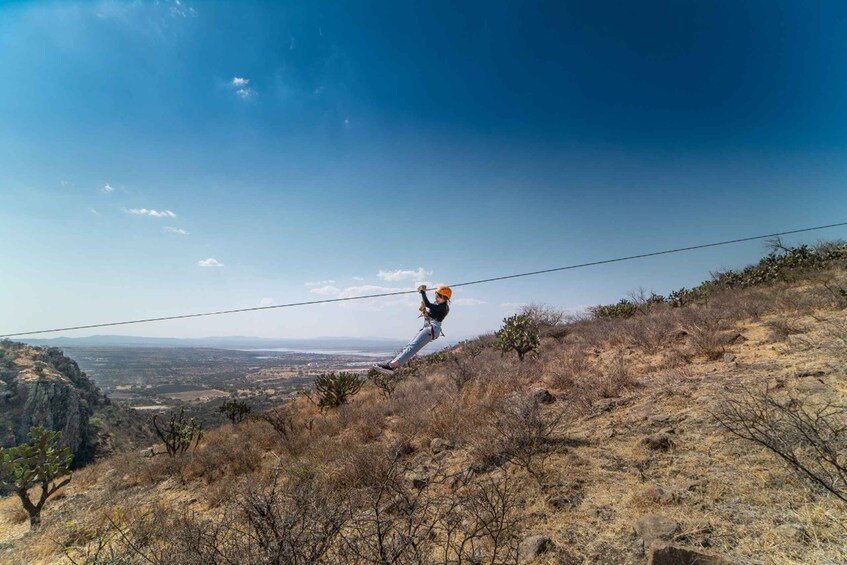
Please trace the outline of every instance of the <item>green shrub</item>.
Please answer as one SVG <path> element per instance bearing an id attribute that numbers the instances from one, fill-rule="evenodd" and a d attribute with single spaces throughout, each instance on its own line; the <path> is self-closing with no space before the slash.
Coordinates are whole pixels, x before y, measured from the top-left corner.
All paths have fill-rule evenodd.
<path id="1" fill-rule="evenodd" d="M 319 400 L 318 405 L 320 409 L 338 407 L 348 402 L 351 397 L 358 393 L 365 381 L 355 374 L 346 372 L 330 372 L 318 376 L 315 380 L 315 388 L 319 396 Z"/>
<path id="2" fill-rule="evenodd" d="M 29 432 L 30 443 L 11 448 L 0 448 L 0 482 L 9 486 L 16 492 L 29 516 L 31 528 L 37 528 L 41 522 L 41 511 L 48 498 L 61 488 L 70 482 L 70 466 L 73 458 L 70 449 L 66 446 L 60 446 L 62 432 L 46 430 L 40 427 L 32 427 Z M 36 485 L 40 487 L 40 495 L 38 500 L 33 502 L 29 497 L 29 490 Z M 55 483 L 56 479 L 66 477 L 61 482 Z"/>
<path id="3" fill-rule="evenodd" d="M 628 318 L 634 315 L 638 312 L 638 306 L 632 302 L 626 299 L 621 299 L 617 304 L 609 305 L 601 305 L 593 307 L 589 309 L 595 319 L 612 318 Z"/>
<path id="4" fill-rule="evenodd" d="M 528 314 L 517 314 L 510 317 L 505 318 L 503 325 L 499 331 L 495 333 L 495 347 L 505 353 L 511 351 L 515 351 L 518 355 L 520 361 L 523 361 L 526 354 L 534 351 L 538 348 L 540 342 L 537 324 Z"/>

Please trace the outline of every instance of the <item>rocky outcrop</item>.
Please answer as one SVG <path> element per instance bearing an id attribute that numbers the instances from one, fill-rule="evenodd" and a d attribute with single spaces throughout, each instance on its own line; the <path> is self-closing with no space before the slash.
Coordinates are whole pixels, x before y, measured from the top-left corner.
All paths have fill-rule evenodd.
<path id="1" fill-rule="evenodd" d="M 74 456 L 74 465 L 79 466 L 93 459 L 96 443 L 96 434 L 89 424 L 89 419 L 95 408 L 109 402 L 74 361 L 64 356 L 60 349 L 32 347 L 3 340 L 0 344 L 0 447 L 9 447 L 26 442 L 29 429 L 35 425 L 62 432 L 62 440 L 71 450 Z"/>

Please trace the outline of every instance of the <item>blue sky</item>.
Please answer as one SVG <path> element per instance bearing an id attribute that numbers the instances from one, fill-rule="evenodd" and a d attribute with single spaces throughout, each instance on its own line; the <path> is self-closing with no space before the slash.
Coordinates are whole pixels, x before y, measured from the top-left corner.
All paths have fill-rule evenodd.
<path id="1" fill-rule="evenodd" d="M 0 228 L 0 333 L 410 289 L 419 282 L 452 283 L 847 220 L 847 5 L 843 2 L 365 2 L 13 2 L 0 4 Z M 518 304 L 534 302 L 570 309 L 615 301 L 638 287 L 662 293 L 696 284 L 718 269 L 748 265 L 764 253 L 763 244 L 753 243 L 458 289 L 444 333 L 455 339 L 495 329 Z M 405 338 L 417 328 L 415 299 L 386 299 L 97 330 L 102 333 L 160 336 L 252 335 L 274 337 L 345 335 Z M 806 234 L 801 240 L 847 238 L 847 229 Z"/>

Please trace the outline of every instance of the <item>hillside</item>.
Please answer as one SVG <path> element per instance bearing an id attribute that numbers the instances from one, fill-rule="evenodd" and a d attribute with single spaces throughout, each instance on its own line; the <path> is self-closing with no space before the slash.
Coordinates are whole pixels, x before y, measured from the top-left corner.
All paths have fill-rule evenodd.
<path id="1" fill-rule="evenodd" d="M 595 318 L 563 321 L 543 306 L 529 309 L 542 336 L 538 352 L 521 361 L 494 348 L 491 335 L 419 359 L 391 394 L 369 382 L 348 404 L 321 412 L 307 396 L 257 418 L 209 431 L 197 447 L 176 458 L 126 453 L 86 466 L 45 510 L 43 528 L 31 533 L 15 498 L 0 499 L 0 561 L 5 563 L 120 562 L 175 563 L 515 563 L 645 563 L 651 542 L 668 543 L 737 563 L 839 563 L 847 561 L 847 490 L 844 454 L 847 447 L 847 315 L 847 274 L 842 254 L 824 262 L 803 262 L 758 280 L 768 261 L 740 275 L 724 273 L 698 289 L 676 293 L 674 300 L 644 297 L 595 311 Z M 748 433 L 768 439 L 794 463 L 741 436 Z"/>
<path id="2" fill-rule="evenodd" d="M 104 455 L 114 450 L 149 444 L 152 436 L 134 411 L 112 404 L 74 360 L 64 355 L 61 349 L 30 346 L 9 341 L 0 341 L 0 447 L 9 447 L 24 442 L 31 426 L 40 426 L 62 432 L 63 442 L 71 449 L 76 467 L 90 463 L 97 455 Z"/>

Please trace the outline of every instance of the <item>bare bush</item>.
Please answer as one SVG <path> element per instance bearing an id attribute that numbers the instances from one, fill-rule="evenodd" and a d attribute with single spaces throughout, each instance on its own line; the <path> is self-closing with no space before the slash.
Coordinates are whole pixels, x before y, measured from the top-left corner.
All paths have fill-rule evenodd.
<path id="1" fill-rule="evenodd" d="M 404 379 L 405 375 L 403 369 L 398 369 L 389 375 L 383 374 L 372 368 L 368 373 L 367 377 L 380 392 L 384 399 L 390 400 L 396 388 Z"/>
<path id="2" fill-rule="evenodd" d="M 843 501 L 847 503 L 847 407 L 835 405 L 829 402 L 817 402 L 792 396 L 777 400 L 767 388 L 762 393 L 743 387 L 736 390 L 734 394 L 725 396 L 713 414 L 718 423 L 734 435 L 762 446 L 783 459 L 790 467 Z"/>
<path id="3" fill-rule="evenodd" d="M 319 562 L 331 548 L 345 523 L 344 506 L 334 497 L 321 488 L 313 473 L 303 472 L 284 477 L 281 472 L 275 472 L 268 485 L 247 486 L 238 499 L 237 504 L 246 519 L 247 529 L 245 533 L 249 544 L 258 554 L 258 562 L 272 563 L 309 564 Z"/>
<path id="4" fill-rule="evenodd" d="M 480 340 L 470 340 L 459 344 L 459 350 L 449 355 L 448 357 L 450 365 L 449 372 L 451 379 L 455 385 L 457 392 L 461 393 L 464 386 L 474 378 L 478 371 L 477 369 L 478 357 L 482 354 L 485 349 L 484 343 Z"/>
<path id="5" fill-rule="evenodd" d="M 371 450 L 368 462 L 361 466 L 360 486 L 353 492 L 348 506 L 347 527 L 342 531 L 341 560 L 352 562 L 385 563 L 422 563 L 429 562 L 440 514 L 438 497 L 432 492 L 434 483 L 444 483 L 444 474 L 436 470 L 426 473 L 409 474 L 415 472 L 408 462 L 403 459 L 404 450 L 395 448 L 387 451 Z"/>
<path id="6" fill-rule="evenodd" d="M 727 350 L 721 336 L 721 332 L 725 327 L 725 321 L 718 312 L 710 310 L 700 310 L 691 313 L 685 327 L 689 335 L 689 341 L 695 350 L 710 360 L 720 359 Z"/>
<path id="7" fill-rule="evenodd" d="M 521 395 L 515 394 L 506 398 L 498 409 L 492 411 L 487 420 L 487 425 L 482 429 L 483 437 L 474 448 L 478 470 L 483 471 L 495 466 L 503 466 L 508 462 L 526 470 L 543 487 L 545 478 L 544 467 L 547 460 L 557 447 L 556 436 L 561 433 L 565 420 L 565 410 L 561 405 L 544 409 L 539 401 L 531 395 Z"/>
<path id="8" fill-rule="evenodd" d="M 308 442 L 308 435 L 313 430 L 314 419 L 298 416 L 297 412 L 292 406 L 284 405 L 263 413 L 258 417 L 270 425 L 279 436 L 283 445 L 290 455 L 298 455 L 305 449 Z"/>
<path id="9" fill-rule="evenodd" d="M 599 397 L 606 398 L 610 398 L 619 396 L 621 392 L 634 383 L 629 371 L 627 357 L 623 349 L 618 349 L 614 353 L 607 361 L 602 371 L 599 376 L 595 381 Z"/>
<path id="10" fill-rule="evenodd" d="M 520 521 L 518 515 L 518 500 L 515 487 L 505 472 L 500 475 L 489 476 L 465 487 L 458 493 L 453 504 L 445 510 L 440 524 L 441 544 L 441 562 L 450 564 L 473 563 L 516 563 L 518 559 L 518 546 L 520 539 Z"/>

